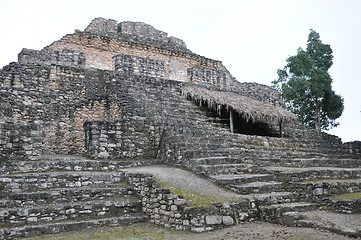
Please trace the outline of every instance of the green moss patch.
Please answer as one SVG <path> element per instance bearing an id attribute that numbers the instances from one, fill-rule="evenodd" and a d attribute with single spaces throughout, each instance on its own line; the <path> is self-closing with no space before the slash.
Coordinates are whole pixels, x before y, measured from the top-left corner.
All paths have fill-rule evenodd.
<path id="1" fill-rule="evenodd" d="M 201 194 L 184 189 L 167 183 L 162 182 L 158 180 L 157 181 L 162 188 L 167 189 L 168 189 L 173 193 L 183 197 L 187 200 L 190 207 L 209 207 L 213 205 L 211 204 L 217 201 L 213 198 L 201 195 Z"/>
<path id="2" fill-rule="evenodd" d="M 316 183 L 320 182 L 331 183 L 336 183 L 341 182 L 339 183 L 353 182 L 360 181 L 359 179 L 355 180 L 356 179 L 322 179 L 318 180 L 306 181 L 300 182 L 305 184 L 310 183 Z"/>
<path id="3" fill-rule="evenodd" d="M 330 196 L 330 199 L 337 200 L 346 200 L 357 199 L 361 199 L 361 192 L 355 192 L 353 193 L 349 193 L 337 195 L 334 195 Z"/>
<path id="4" fill-rule="evenodd" d="M 156 227 L 152 225 L 144 223 L 137 224 L 112 228 L 110 227 L 105 227 L 90 229 L 83 229 L 79 231 L 67 232 L 51 235 L 46 235 L 37 237 L 27 238 L 29 240 L 70 240 L 68 239 L 77 240 L 108 240 L 131 239 L 147 239 L 151 240 L 162 239 L 177 239 L 171 235 L 189 235 L 188 233 L 184 233 L 176 230 L 168 230 Z"/>

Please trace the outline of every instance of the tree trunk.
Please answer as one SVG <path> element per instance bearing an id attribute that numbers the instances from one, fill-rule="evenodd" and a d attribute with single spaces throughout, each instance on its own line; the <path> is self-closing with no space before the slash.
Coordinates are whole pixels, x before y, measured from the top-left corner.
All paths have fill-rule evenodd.
<path id="1" fill-rule="evenodd" d="M 320 129 L 320 107 L 317 101 L 316 103 L 316 114 L 315 119 L 316 117 L 315 122 L 315 127 L 318 134 L 318 136 L 321 130 Z"/>

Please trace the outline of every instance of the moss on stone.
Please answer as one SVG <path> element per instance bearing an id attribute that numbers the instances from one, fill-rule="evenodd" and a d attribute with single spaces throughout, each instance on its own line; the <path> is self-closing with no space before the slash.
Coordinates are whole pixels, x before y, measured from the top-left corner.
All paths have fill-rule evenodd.
<path id="1" fill-rule="evenodd" d="M 330 199 L 337 200 L 346 200 L 357 199 L 361 199 L 361 192 L 355 192 L 353 193 L 349 193 L 337 195 L 334 195 L 330 196 Z"/>
<path id="2" fill-rule="evenodd" d="M 167 183 L 162 182 L 158 180 L 157 181 L 158 183 L 161 188 L 169 189 L 172 193 L 176 194 L 183 197 L 187 200 L 189 206 L 192 207 L 209 207 L 213 205 L 211 204 L 217 201 L 213 198 L 206 196 L 201 195 L 201 194 L 184 189 Z"/>
<path id="3" fill-rule="evenodd" d="M 190 233 L 184 233 L 177 230 L 172 230 L 166 229 L 156 228 L 152 225 L 145 223 L 136 223 L 138 224 L 116 227 L 113 228 L 109 227 L 104 227 L 92 229 L 82 230 L 81 229 L 80 233 L 77 231 L 67 232 L 56 234 L 45 235 L 36 237 L 29 238 L 29 240 L 66 240 L 70 239 L 75 240 L 107 240 L 130 239 L 176 239 L 171 236 L 174 234 L 190 235 Z"/>
<path id="4" fill-rule="evenodd" d="M 341 182 L 339 183 L 348 182 L 355 182 L 355 180 L 353 179 L 318 179 L 320 180 L 314 180 L 300 182 L 303 184 L 314 183 L 322 182 L 329 183 L 334 183 Z"/>

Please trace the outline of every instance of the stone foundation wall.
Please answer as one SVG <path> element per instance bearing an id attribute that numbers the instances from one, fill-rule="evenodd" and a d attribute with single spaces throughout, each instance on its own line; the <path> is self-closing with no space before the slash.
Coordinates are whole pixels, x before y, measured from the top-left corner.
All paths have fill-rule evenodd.
<path id="1" fill-rule="evenodd" d="M 60 40 L 55 42 L 46 48 L 53 50 L 73 49 L 84 53 L 86 57 L 86 61 L 85 64 L 87 68 L 94 68 L 106 70 L 114 70 L 112 58 L 117 55 L 121 54 L 134 56 L 156 60 L 164 62 L 164 68 L 167 75 L 163 77 L 168 79 L 186 82 L 188 78 L 187 75 L 187 69 L 194 67 L 206 68 L 226 71 L 227 73 L 229 81 L 233 81 L 229 73 L 223 65 L 221 61 L 212 60 L 189 52 L 182 52 L 178 50 L 174 50 L 166 49 L 156 45 L 156 44 L 135 36 L 139 40 L 131 42 L 125 39 L 121 39 L 113 37 L 108 37 L 104 34 L 100 35 L 88 32 L 82 32 L 74 34 L 67 35 Z M 163 43 L 164 46 L 168 45 Z"/>
<path id="2" fill-rule="evenodd" d="M 346 151 L 347 151 L 352 154 L 356 157 L 357 157 L 361 158 L 361 141 L 355 141 L 351 142 L 347 142 L 342 145 L 345 147 Z"/>
<path id="3" fill-rule="evenodd" d="M 220 70 L 203 68 L 193 67 L 194 68 L 189 68 L 187 71 L 188 79 L 190 82 L 199 83 L 206 83 L 211 85 L 220 86 L 227 86 L 227 75 L 225 72 Z"/>
<path id="4" fill-rule="evenodd" d="M 85 138 L 83 125 L 85 121 L 98 120 L 114 120 L 120 118 L 121 112 L 119 107 L 116 102 L 105 99 L 101 99 L 96 101 L 91 101 L 78 106 L 59 106 L 59 109 L 54 109 L 50 116 L 44 122 L 44 142 L 42 147 L 44 154 L 80 154 L 84 153 L 84 138 Z"/>
<path id="5" fill-rule="evenodd" d="M 130 118 L 124 118 L 120 120 L 110 121 L 87 121 L 84 123 L 85 135 L 85 148 L 87 156 L 94 158 L 156 158 L 158 150 L 160 138 L 160 131 L 159 127 L 155 125 L 151 119 L 139 117 L 134 117 Z"/>
<path id="6" fill-rule="evenodd" d="M 0 158 L 17 159 L 27 159 L 34 160 L 38 159 L 41 155 L 42 135 L 42 129 L 40 125 L 34 123 L 34 124 L 23 125 L 8 123 L 2 123 L 0 126 Z"/>
<path id="7" fill-rule="evenodd" d="M 268 86 L 262 84 L 254 83 L 250 83 L 244 82 L 246 83 L 242 83 L 238 84 L 235 91 L 240 93 L 240 94 L 251 98 L 262 102 L 270 103 L 276 106 L 285 106 L 282 100 L 279 92 L 272 88 Z"/>
<path id="8" fill-rule="evenodd" d="M 186 230 L 196 232 L 201 232 L 208 231 L 253 220 L 257 217 L 257 211 L 253 203 L 246 201 L 234 204 L 226 203 L 218 203 L 211 207 L 191 207 L 187 205 L 187 200 L 180 196 L 171 192 L 167 189 L 161 188 L 157 182 L 153 178 L 151 174 L 127 173 L 125 175 L 131 185 L 132 184 L 142 199 L 142 211 L 149 216 L 151 222 L 169 229 Z"/>
<path id="9" fill-rule="evenodd" d="M 139 42 L 150 45 L 171 50 L 176 50 L 186 52 L 190 52 L 187 48 L 186 44 L 180 39 L 173 37 L 174 36 L 168 37 L 167 33 L 156 29 L 152 26 L 141 22 L 133 22 L 127 21 L 118 23 L 117 21 L 111 19 L 97 18 L 90 23 L 84 31 L 87 32 L 95 33 L 106 36 L 110 36 L 121 40 L 135 43 Z"/>
<path id="10" fill-rule="evenodd" d="M 145 58 L 134 56 L 127 55 L 121 54 L 123 55 L 118 55 L 113 57 L 113 59 L 116 71 L 117 74 L 132 75 L 138 75 L 150 77 L 157 77 L 164 78 L 166 75 L 164 68 L 164 62 L 162 61 Z"/>
<path id="11" fill-rule="evenodd" d="M 91 24 L 82 32 L 67 35 L 60 40 L 53 43 L 47 49 L 59 50 L 66 49 L 73 49 L 84 53 L 86 57 L 86 67 L 108 70 L 114 70 L 113 57 L 117 55 L 132 56 L 132 64 L 128 63 L 123 66 L 129 66 L 137 72 L 145 66 L 152 66 L 156 68 L 145 69 L 145 76 L 154 76 L 177 81 L 201 83 L 216 86 L 227 87 L 241 94 L 252 98 L 258 100 L 276 105 L 283 105 L 278 92 L 264 85 L 253 83 L 240 83 L 232 77 L 221 61 L 217 61 L 200 56 L 189 51 L 181 40 L 173 37 L 167 37 L 167 34 L 157 30 L 151 26 L 143 23 L 131 22 L 127 22 L 117 23 L 116 21 L 99 18 L 93 20 Z M 154 62 L 157 62 L 161 64 L 157 66 Z M 142 64 L 137 63 L 141 60 Z M 142 67 L 138 68 L 140 64 Z"/>
<path id="12" fill-rule="evenodd" d="M 53 51 L 44 49 L 40 51 L 29 49 L 23 49 L 18 56 L 18 63 L 22 64 L 26 64 L 31 63 L 29 64 L 50 65 L 55 65 L 78 66 L 85 66 L 85 57 L 84 53 L 74 50 L 68 50 L 66 49 L 58 51 Z"/>
<path id="13" fill-rule="evenodd" d="M 39 51 L 24 49 L 19 55 L 19 63 L 12 63 L 4 67 L 0 73 L 1 98 L 0 111 L 0 123 L 10 123 L 26 125 L 36 123 L 42 125 L 43 142 L 39 150 L 44 154 L 81 154 L 84 150 L 84 138 L 83 121 L 88 120 L 112 120 L 121 118 L 121 110 L 114 94 L 107 92 L 106 83 L 111 81 L 112 73 L 100 70 L 86 69 L 83 66 L 85 62 L 84 54 L 77 51 L 64 50 L 60 51 L 45 50 Z"/>

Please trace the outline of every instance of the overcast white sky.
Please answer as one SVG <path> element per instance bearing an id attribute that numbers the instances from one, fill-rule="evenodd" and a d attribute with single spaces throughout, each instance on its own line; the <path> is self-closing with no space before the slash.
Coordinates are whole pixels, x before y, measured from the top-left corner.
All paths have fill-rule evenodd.
<path id="1" fill-rule="evenodd" d="M 328 132 L 340 137 L 345 141 L 361 140 L 361 81 L 360 77 L 361 61 L 361 0 L 196 0 L 181 0 L 177 1 L 163 0 L 54 0 L 0 0 L 0 68 L 17 59 L 17 55 L 22 48 L 41 49 L 76 29 L 84 29 L 94 17 L 110 18 L 119 21 L 141 21 L 152 25 L 156 28 L 185 41 L 189 49 L 198 54 L 217 60 L 221 60 L 234 77 L 241 82 L 254 82 L 270 85 L 273 80 L 277 78 L 277 69 L 283 67 L 288 56 L 296 54 L 297 47 L 306 47 L 308 33 L 311 28 L 318 32 L 323 42 L 331 45 L 334 53 L 334 64 L 330 70 L 333 81 L 333 89 L 345 99 L 345 111 L 339 120 L 340 126 Z"/>

